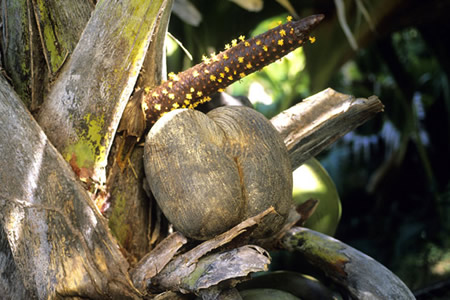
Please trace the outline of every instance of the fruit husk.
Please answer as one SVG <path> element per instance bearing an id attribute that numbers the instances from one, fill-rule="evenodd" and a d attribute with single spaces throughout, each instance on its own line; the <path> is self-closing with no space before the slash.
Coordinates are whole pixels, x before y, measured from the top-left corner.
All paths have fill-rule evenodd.
<path id="1" fill-rule="evenodd" d="M 289 158 L 283 142 L 274 128 L 264 116 L 252 109 L 245 107 L 220 107 L 206 114 L 191 110 L 178 110 L 168 113 L 153 126 L 147 137 L 144 154 L 145 168 L 149 185 L 160 207 L 170 222 L 181 232 L 191 238 L 205 240 L 223 232 L 247 218 L 255 215 L 273 205 L 277 213 L 254 231 L 255 237 L 268 236 L 280 230 L 291 208 L 292 174 Z"/>

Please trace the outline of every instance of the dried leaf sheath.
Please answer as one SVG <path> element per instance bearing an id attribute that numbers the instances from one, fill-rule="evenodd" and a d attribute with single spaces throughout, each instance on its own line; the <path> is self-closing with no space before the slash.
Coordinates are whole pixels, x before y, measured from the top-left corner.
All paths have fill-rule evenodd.
<path id="1" fill-rule="evenodd" d="M 199 104 L 210 100 L 209 95 L 221 90 L 236 81 L 256 71 L 273 62 L 299 47 L 308 39 L 310 31 L 315 28 L 322 19 L 324 15 L 313 15 L 298 21 L 290 21 L 286 23 L 248 40 L 233 41 L 233 47 L 209 58 L 204 58 L 203 62 L 179 74 L 169 74 L 169 80 L 152 90 L 145 91 L 142 104 L 147 124 L 153 124 L 162 115 L 171 110 L 184 107 L 193 108 Z"/>

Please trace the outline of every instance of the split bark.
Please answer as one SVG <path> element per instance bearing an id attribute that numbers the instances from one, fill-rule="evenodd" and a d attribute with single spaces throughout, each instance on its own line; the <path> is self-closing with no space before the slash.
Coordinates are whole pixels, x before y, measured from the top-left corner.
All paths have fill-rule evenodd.
<path id="1" fill-rule="evenodd" d="M 311 96 L 294 106 L 282 112 L 270 120 L 282 136 L 288 149 L 293 171 L 308 159 L 315 156 L 342 136 L 364 123 L 383 110 L 384 106 L 376 96 L 372 96 L 368 98 L 356 98 L 353 96 L 340 93 L 330 88 Z"/>
<path id="2" fill-rule="evenodd" d="M 66 63 L 44 102 L 38 117 L 38 121 L 49 138 L 81 179 L 95 186 L 104 184 L 106 180 L 105 169 L 112 142 L 125 106 L 133 89 L 159 18 L 171 1 L 167 0 L 160 0 L 143 3 L 139 0 L 122 0 L 120 4 L 108 1 L 102 1 L 98 3 L 73 53 Z"/>
<path id="3" fill-rule="evenodd" d="M 0 156 L 3 157 L 0 170 L 0 227 L 3 243 L 7 247 L 0 250 L 7 255 L 0 255 L 0 265 L 7 265 L 14 270 L 13 274 L 18 281 L 16 287 L 23 286 L 24 289 L 11 290 L 8 286 L 0 286 L 1 290 L 8 291 L 9 295 L 1 294 L 5 298 L 22 299 L 19 295 L 27 295 L 31 298 L 48 299 L 59 297 L 83 297 L 93 299 L 103 299 L 107 297 L 121 297 L 125 299 L 139 299 L 139 293 L 132 285 L 128 273 L 128 264 L 120 252 L 114 239 L 110 233 L 104 218 L 97 211 L 86 191 L 80 184 L 67 163 L 53 146 L 4 78 L 0 76 Z"/>
<path id="4" fill-rule="evenodd" d="M 3 32 L 1 41 L 2 61 L 15 90 L 26 105 L 33 112 L 37 110 L 43 101 L 44 95 L 51 81 L 60 69 L 69 55 L 74 49 L 94 7 L 91 1 L 87 0 L 74 1 L 66 0 L 2 0 L 1 19 L 3 26 Z"/>
<path id="5" fill-rule="evenodd" d="M 109 157 L 109 167 L 106 185 L 109 196 L 106 200 L 109 207 L 106 213 L 109 220 L 109 225 L 113 233 L 117 238 L 119 243 L 127 253 L 127 258 L 132 265 L 139 260 L 159 242 L 163 239 L 167 232 L 167 222 L 162 221 L 162 215 L 153 197 L 145 192 L 143 186 L 145 176 L 143 162 L 143 148 L 138 146 L 140 135 L 134 135 L 129 129 L 134 127 L 137 122 L 145 125 L 140 99 L 135 99 L 136 90 L 159 85 L 164 72 L 165 58 L 165 38 L 170 17 L 172 0 L 169 0 L 163 13 L 155 23 L 154 33 L 141 70 L 136 86 L 135 93 L 128 102 L 121 120 Z M 131 112 L 132 119 L 127 119 L 129 109 Z"/>
<path id="6" fill-rule="evenodd" d="M 282 245 L 286 250 L 298 252 L 296 253 L 320 269 L 329 277 L 352 295 L 356 299 L 415 299 L 414 295 L 398 277 L 385 267 L 370 257 L 364 254 L 340 241 L 328 236 L 306 228 L 294 227 L 285 234 L 285 236 L 281 239 Z"/>

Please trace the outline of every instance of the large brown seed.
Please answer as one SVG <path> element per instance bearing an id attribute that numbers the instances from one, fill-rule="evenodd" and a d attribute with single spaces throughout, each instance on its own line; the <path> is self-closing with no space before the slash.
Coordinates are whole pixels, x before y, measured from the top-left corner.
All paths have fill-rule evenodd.
<path id="1" fill-rule="evenodd" d="M 243 107 L 222 107 L 211 111 L 206 115 L 200 112 L 191 110 L 177 110 L 169 113 L 163 117 L 154 125 L 146 138 L 144 160 L 147 179 L 154 195 L 163 212 L 175 228 L 191 238 L 205 240 L 223 232 L 247 218 L 255 215 L 272 206 L 278 211 L 271 219 L 260 225 L 254 234 L 255 237 L 264 237 L 275 233 L 281 229 L 291 205 L 292 185 L 292 172 L 286 148 L 277 132 L 265 117 L 251 108 Z"/>

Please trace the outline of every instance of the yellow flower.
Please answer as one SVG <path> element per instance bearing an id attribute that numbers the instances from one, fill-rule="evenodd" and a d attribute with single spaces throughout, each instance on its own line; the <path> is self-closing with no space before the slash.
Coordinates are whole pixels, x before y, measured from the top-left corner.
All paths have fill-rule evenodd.
<path id="1" fill-rule="evenodd" d="M 315 43 L 316 39 L 317 38 L 311 36 L 310 35 L 309 40 L 311 44 Z"/>
<path id="2" fill-rule="evenodd" d="M 211 81 L 215 81 L 216 80 L 216 76 L 212 75 L 210 75 L 210 79 Z"/>
<path id="3" fill-rule="evenodd" d="M 171 72 L 168 74 L 169 79 L 173 80 L 174 81 L 178 81 L 179 79 L 179 78 L 175 73 Z"/>
<path id="4" fill-rule="evenodd" d="M 239 63 L 243 63 L 244 61 L 244 57 L 238 57 L 238 61 Z"/>
<path id="5" fill-rule="evenodd" d="M 159 111 L 160 109 L 161 111 L 161 104 L 157 103 L 159 104 L 155 104 L 154 107 L 155 109 Z"/>
<path id="6" fill-rule="evenodd" d="M 286 18 L 288 22 L 292 21 L 292 16 L 287 16 L 287 18 Z"/>
<path id="7" fill-rule="evenodd" d="M 202 56 L 202 60 L 205 64 L 209 64 L 210 63 L 210 59 L 206 56 L 204 55 Z"/>
<path id="8" fill-rule="evenodd" d="M 281 40 L 278 40 L 278 45 L 282 46 L 284 44 L 284 40 L 283 39 L 279 39 Z"/>
<path id="9" fill-rule="evenodd" d="M 244 41 L 245 40 L 245 36 L 244 35 L 240 35 L 239 38 L 239 40 Z"/>
<path id="10" fill-rule="evenodd" d="M 212 61 L 218 62 L 216 61 L 220 61 L 219 60 L 214 52 L 212 54 L 211 52 L 211 56 L 210 54 Z"/>
<path id="11" fill-rule="evenodd" d="M 282 37 L 286 35 L 286 33 L 284 29 L 283 29 L 279 31 L 280 36 Z"/>

